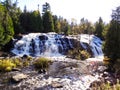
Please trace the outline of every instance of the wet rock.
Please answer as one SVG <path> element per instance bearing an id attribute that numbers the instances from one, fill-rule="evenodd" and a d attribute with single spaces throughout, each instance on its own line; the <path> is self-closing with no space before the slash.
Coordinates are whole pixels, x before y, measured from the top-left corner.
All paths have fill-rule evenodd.
<path id="1" fill-rule="evenodd" d="M 24 59 L 28 58 L 28 55 L 24 54 L 22 57 L 22 59 Z"/>
<path id="2" fill-rule="evenodd" d="M 12 71 L 21 71 L 21 69 L 17 68 L 12 68 Z"/>
<path id="3" fill-rule="evenodd" d="M 45 69 L 41 69 L 37 72 L 40 74 L 42 73 L 45 74 L 46 72 L 46 70 Z"/>
<path id="4" fill-rule="evenodd" d="M 52 87 L 55 88 L 62 88 L 64 86 L 60 83 L 55 81 L 54 80 L 51 84 Z"/>
<path id="5" fill-rule="evenodd" d="M 39 39 L 42 41 L 43 40 L 48 40 L 48 37 L 44 35 L 40 36 L 39 35 Z"/>
<path id="6" fill-rule="evenodd" d="M 105 71 L 106 67 L 107 66 L 99 66 L 97 70 L 98 70 L 99 73 L 103 73 Z"/>
<path id="7" fill-rule="evenodd" d="M 11 81 L 15 82 L 19 82 L 22 81 L 22 80 L 27 78 L 29 76 L 22 73 L 17 73 L 19 74 L 14 75 L 11 77 Z"/>
<path id="8" fill-rule="evenodd" d="M 108 72 L 104 72 L 102 76 L 102 77 L 106 77 L 110 75 L 109 74 Z"/>
<path id="9" fill-rule="evenodd" d="M 102 85 L 102 83 L 103 82 L 99 81 L 95 80 L 97 81 L 92 82 L 90 85 L 91 88 L 96 87 L 98 87 Z"/>

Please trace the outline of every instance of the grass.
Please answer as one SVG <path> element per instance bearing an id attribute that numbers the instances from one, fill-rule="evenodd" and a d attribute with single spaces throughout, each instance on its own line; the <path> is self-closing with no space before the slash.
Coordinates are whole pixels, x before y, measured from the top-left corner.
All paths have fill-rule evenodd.
<path id="1" fill-rule="evenodd" d="M 99 84 L 98 83 L 94 84 L 94 87 L 93 85 L 91 89 L 94 90 L 120 90 L 120 81 L 118 79 L 117 82 L 115 85 L 111 85 L 109 81 L 107 83 L 103 83 Z"/>
<path id="2" fill-rule="evenodd" d="M 52 61 L 46 58 L 42 57 L 40 58 L 38 58 L 34 63 L 35 68 L 38 69 L 45 69 L 49 67 L 49 63 Z"/>

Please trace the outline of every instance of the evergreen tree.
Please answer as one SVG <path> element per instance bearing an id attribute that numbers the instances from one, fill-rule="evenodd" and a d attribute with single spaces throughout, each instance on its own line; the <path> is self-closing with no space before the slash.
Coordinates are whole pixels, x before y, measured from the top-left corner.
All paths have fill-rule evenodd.
<path id="1" fill-rule="evenodd" d="M 21 28 L 19 19 L 21 12 L 20 8 L 17 7 L 17 0 L 14 2 L 11 1 L 13 0 L 6 0 L 3 2 L 2 3 L 6 8 L 9 14 L 12 19 L 14 28 L 15 34 L 18 34 L 22 32 L 22 28 Z"/>
<path id="2" fill-rule="evenodd" d="M 0 3 L 0 49 L 7 43 L 10 41 L 14 34 L 14 32 L 12 20 L 8 13 L 6 8 L 2 5 Z"/>
<path id="3" fill-rule="evenodd" d="M 54 25 L 54 29 L 56 33 L 60 33 L 60 28 L 61 26 L 58 18 L 55 14 L 53 17 Z"/>
<path id="4" fill-rule="evenodd" d="M 45 2 L 47 3 L 43 4 L 43 14 L 49 11 L 50 12 L 51 12 L 51 8 L 49 3 Z"/>
<path id="5" fill-rule="evenodd" d="M 48 11 L 44 13 L 43 16 L 43 31 L 44 33 L 49 32 L 54 32 L 54 26 L 52 14 Z"/>
<path id="6" fill-rule="evenodd" d="M 38 11 L 33 11 L 30 16 L 31 24 L 31 28 L 33 32 L 42 32 L 42 20 L 40 14 L 40 12 Z"/>
<path id="7" fill-rule="evenodd" d="M 58 18 L 60 19 L 60 24 L 61 28 L 60 26 L 61 32 L 62 33 L 66 35 L 69 35 L 71 33 L 70 30 L 70 26 L 67 20 L 62 18 L 63 17 Z"/>
<path id="8" fill-rule="evenodd" d="M 42 21 L 40 13 L 38 10 L 31 12 L 27 12 L 26 7 L 26 5 L 24 11 L 20 16 L 20 21 L 21 25 L 25 32 L 42 32 Z"/>
<path id="9" fill-rule="evenodd" d="M 105 56 L 107 56 L 110 60 L 110 68 L 114 68 L 114 63 L 116 66 L 117 62 L 120 62 L 120 21 L 119 23 L 120 19 L 120 7 L 117 7 L 117 9 L 113 11 L 112 15 L 112 19 L 110 23 L 110 26 L 106 35 L 105 42 L 104 50 L 105 54 Z"/>
<path id="10" fill-rule="evenodd" d="M 104 24 L 102 18 L 100 17 L 98 22 L 96 22 L 95 27 L 95 34 L 102 39 L 103 39 L 103 37 L 102 33 L 104 29 Z"/>

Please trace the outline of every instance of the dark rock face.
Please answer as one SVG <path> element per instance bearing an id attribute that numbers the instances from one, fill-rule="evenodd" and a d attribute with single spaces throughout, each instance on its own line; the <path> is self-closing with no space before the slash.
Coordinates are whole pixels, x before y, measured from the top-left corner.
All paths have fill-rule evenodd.
<path id="1" fill-rule="evenodd" d="M 48 40 L 48 37 L 44 35 L 40 35 L 42 36 L 39 36 L 39 38 L 41 41 L 46 40 Z"/>
<path id="2" fill-rule="evenodd" d="M 16 35 L 18 36 L 13 37 L 18 40 L 22 39 L 23 36 L 21 35 Z"/>
<path id="3" fill-rule="evenodd" d="M 3 51 L 8 52 L 14 47 L 14 44 L 12 39 L 3 47 Z"/>

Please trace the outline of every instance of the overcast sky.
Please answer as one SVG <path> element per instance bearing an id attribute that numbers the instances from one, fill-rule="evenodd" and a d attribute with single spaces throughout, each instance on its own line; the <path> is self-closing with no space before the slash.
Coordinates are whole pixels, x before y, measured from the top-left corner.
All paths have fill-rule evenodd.
<path id="1" fill-rule="evenodd" d="M 110 21 L 111 17 L 112 10 L 116 9 L 116 7 L 120 6 L 120 0 L 18 0 L 18 7 L 19 5 L 22 10 L 23 10 L 25 5 L 27 6 L 27 10 L 32 11 L 30 10 L 34 11 L 32 10 L 37 10 L 38 6 L 39 3 L 40 12 L 41 11 L 42 13 L 42 5 L 46 2 L 48 2 L 50 4 L 52 13 L 54 14 L 52 15 L 62 16 L 70 21 L 72 17 L 73 18 L 76 19 L 77 23 L 79 23 L 81 18 L 83 18 L 83 17 L 94 23 L 94 22 L 98 20 L 99 17 L 102 17 L 103 21 L 108 22 Z"/>

